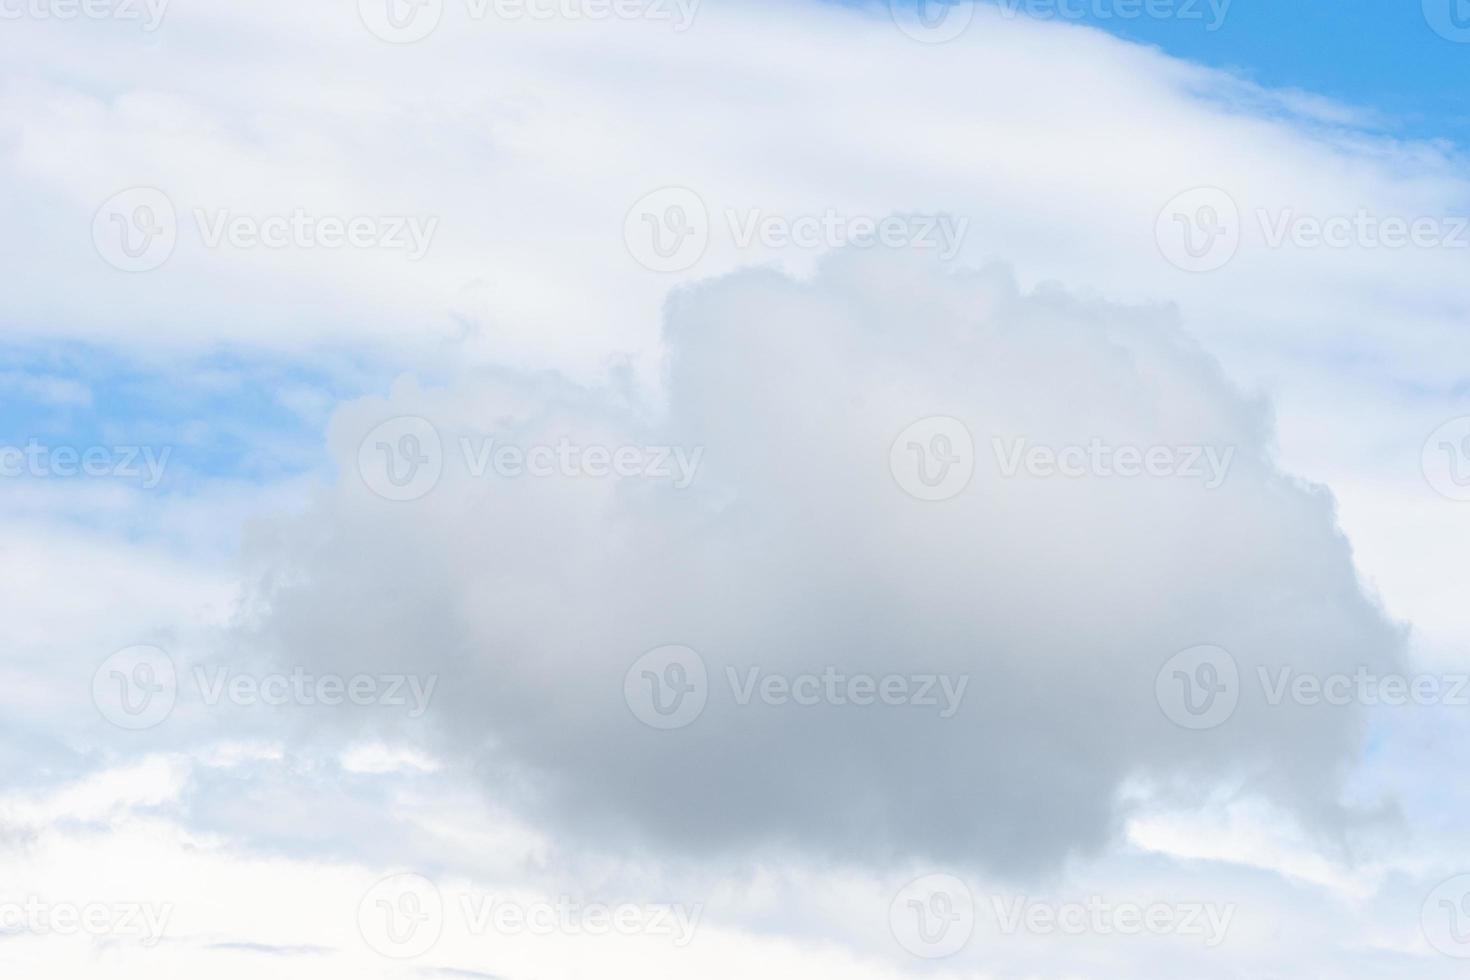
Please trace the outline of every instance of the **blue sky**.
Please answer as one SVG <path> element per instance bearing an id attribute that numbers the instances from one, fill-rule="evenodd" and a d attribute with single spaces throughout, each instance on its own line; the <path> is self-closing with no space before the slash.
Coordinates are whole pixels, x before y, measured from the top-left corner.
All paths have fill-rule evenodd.
<path id="1" fill-rule="evenodd" d="M 1385 132 L 1405 137 L 1455 140 L 1462 148 L 1470 139 L 1470 114 L 1465 88 L 1470 81 L 1470 45 L 1449 40 L 1434 31 L 1419 0 L 1236 0 L 1227 7 L 1219 30 L 1206 29 L 1212 17 L 1208 0 L 1199 0 L 1197 7 L 1202 19 L 1105 16 L 1109 10 L 1127 6 L 1099 0 L 1072 0 L 1065 9 L 1082 11 L 1082 21 L 1129 39 L 1157 46 L 1173 55 L 1232 72 L 1268 87 L 1299 89 L 1375 110 Z M 1426 0 L 1430 3 L 1461 3 L 1470 22 L 1470 5 L 1460 0 Z M 1027 0 L 1005 0 L 1025 11 Z"/>

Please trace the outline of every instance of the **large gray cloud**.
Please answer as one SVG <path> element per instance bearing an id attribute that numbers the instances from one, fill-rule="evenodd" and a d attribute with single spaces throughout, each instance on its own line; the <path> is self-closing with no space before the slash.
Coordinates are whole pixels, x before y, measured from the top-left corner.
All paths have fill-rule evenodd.
<path id="1" fill-rule="evenodd" d="M 1339 784 L 1360 740 L 1360 710 L 1268 704 L 1255 678 L 1258 665 L 1316 671 L 1393 668 L 1402 637 L 1360 587 L 1328 493 L 1285 476 L 1272 464 L 1269 409 L 1239 393 L 1164 309 L 1121 308 L 1048 286 L 1024 294 L 1001 268 L 958 274 L 915 256 L 847 251 L 830 259 L 810 282 L 750 270 L 674 295 L 667 310 L 667 387 L 655 407 L 621 383 L 589 391 L 548 376 L 479 373 L 438 389 L 405 382 L 388 397 L 343 406 L 329 436 L 343 476 L 310 513 L 259 530 L 251 549 L 260 573 L 243 622 L 252 640 L 285 662 L 344 672 L 411 671 L 444 675 L 430 713 L 404 729 L 475 765 L 494 795 L 606 845 L 636 844 L 701 855 L 801 852 L 881 863 L 916 857 L 1023 872 L 1102 845 L 1118 830 L 1121 788 L 1141 780 L 1175 794 L 1231 779 L 1329 829 L 1340 824 Z M 682 490 L 668 480 L 468 475 L 459 439 L 497 443 L 703 446 L 697 480 Z M 831 668 L 874 675 L 933 673 L 969 678 L 955 715 L 915 707 L 736 703 L 725 668 L 791 675 Z M 991 440 L 1034 445 L 1198 446 L 1234 452 L 1223 484 L 1184 477 L 1004 476 Z M 445 445 L 443 478 L 420 500 L 384 501 L 358 474 L 358 446 L 377 425 L 397 415 L 431 419 Z M 1155 675 L 1177 650 L 1213 643 L 1232 653 L 1242 674 L 1239 708 L 1218 728 L 1194 732 L 1175 725 L 1156 702 Z M 936 415 L 963 420 L 976 444 L 974 479 L 953 499 L 927 503 L 904 492 L 890 471 L 890 446 L 913 421 Z M 696 649 L 709 669 L 708 706 L 689 726 L 661 731 L 642 724 L 624 701 L 624 674 L 645 651 L 668 643 Z"/>

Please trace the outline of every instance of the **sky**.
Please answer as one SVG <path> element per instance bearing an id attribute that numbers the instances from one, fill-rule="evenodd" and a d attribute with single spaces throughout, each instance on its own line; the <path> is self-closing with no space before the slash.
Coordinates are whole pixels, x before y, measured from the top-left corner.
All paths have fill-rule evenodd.
<path id="1" fill-rule="evenodd" d="M 1470 866 L 1461 763 L 1470 706 L 1470 627 L 1463 614 L 1470 452 L 1464 264 L 1470 252 L 1463 99 L 1470 6 L 1184 0 L 1009 0 L 971 5 L 740 0 L 432 0 L 239 6 L 216 0 L 0 0 L 0 327 L 0 746 L 0 968 L 7 976 L 373 978 L 715 977 L 1218 978 L 1460 976 L 1470 955 Z"/>

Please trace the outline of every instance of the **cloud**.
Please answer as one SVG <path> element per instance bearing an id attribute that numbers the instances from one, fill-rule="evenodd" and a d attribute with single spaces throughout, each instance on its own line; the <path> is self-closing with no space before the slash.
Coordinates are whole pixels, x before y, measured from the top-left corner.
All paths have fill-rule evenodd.
<path id="1" fill-rule="evenodd" d="M 1267 702 L 1257 668 L 1387 670 L 1400 661 L 1402 635 L 1359 586 L 1327 492 L 1284 475 L 1272 461 L 1267 407 L 1242 396 L 1165 310 L 1112 306 L 1049 286 L 1022 293 L 1004 269 L 951 274 L 929 259 L 851 250 L 804 282 L 770 271 L 741 272 L 677 294 L 667 308 L 667 404 L 655 411 L 615 389 L 582 389 L 546 376 L 474 375 L 447 389 L 400 384 L 390 397 L 343 405 L 329 438 L 343 475 L 334 490 L 301 520 L 279 522 L 257 542 L 262 577 L 246 618 L 252 639 L 288 662 L 344 671 L 410 671 L 443 677 L 427 720 L 439 727 L 437 751 L 473 761 L 494 792 L 584 837 L 615 844 L 642 843 L 697 856 L 781 851 L 881 863 L 920 857 L 1023 873 L 1099 848 L 1118 834 L 1123 782 L 1151 778 L 1167 796 L 1234 778 L 1321 828 L 1343 825 L 1338 784 L 1356 754 L 1362 719 L 1354 708 L 1325 712 Z M 541 444 L 702 448 L 698 478 L 685 490 L 666 480 L 471 472 L 483 441 L 524 451 Z M 951 716 L 916 705 L 739 702 L 750 677 L 818 675 L 931 676 L 968 684 Z M 1218 488 L 1186 472 L 1132 478 L 1102 469 L 1070 477 L 1005 466 L 1017 439 L 1029 447 L 1210 447 L 1232 460 Z M 1242 679 L 1234 715 L 1213 731 L 1182 730 L 1160 709 L 1155 678 L 1173 654 L 1207 643 L 1229 650 Z M 642 725 L 624 697 L 625 674 L 644 652 L 672 643 L 692 648 L 708 670 L 707 705 L 691 723 L 670 731 Z M 896 437 L 918 419 L 960 419 L 975 447 L 973 478 L 953 499 L 930 503 L 906 493 L 889 459 Z M 362 441 L 387 418 L 429 419 L 443 448 L 441 480 L 421 501 L 385 501 Z"/>

